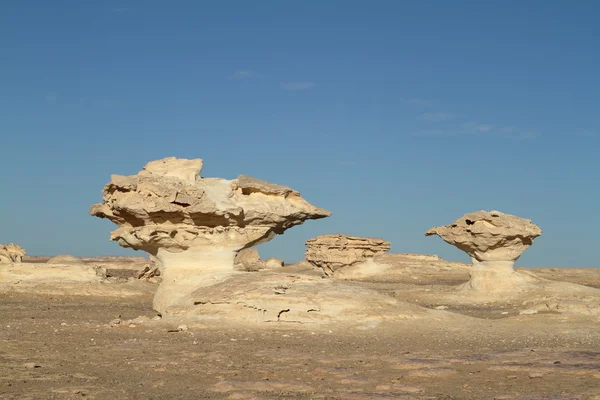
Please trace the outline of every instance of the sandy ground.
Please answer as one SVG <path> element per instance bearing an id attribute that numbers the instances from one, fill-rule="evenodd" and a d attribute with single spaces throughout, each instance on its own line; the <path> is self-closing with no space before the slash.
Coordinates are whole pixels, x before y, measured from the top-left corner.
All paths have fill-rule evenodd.
<path id="1" fill-rule="evenodd" d="M 457 326 L 447 322 L 409 321 L 372 330 L 322 329 L 307 327 L 292 330 L 278 325 L 259 330 L 214 328 L 177 331 L 176 327 L 153 323 L 109 325 L 115 319 L 127 320 L 142 316 L 153 317 L 150 293 L 128 299 L 105 297 L 3 293 L 0 297 L 0 398 L 5 399 L 344 399 L 510 399 L 534 400 L 600 399 L 600 332 L 598 319 L 549 314 L 529 315 L 505 315 L 492 310 L 451 310 L 473 316 Z M 397 283 L 354 283 L 397 293 L 403 287 Z M 432 278 L 420 277 L 424 284 L 450 284 Z"/>

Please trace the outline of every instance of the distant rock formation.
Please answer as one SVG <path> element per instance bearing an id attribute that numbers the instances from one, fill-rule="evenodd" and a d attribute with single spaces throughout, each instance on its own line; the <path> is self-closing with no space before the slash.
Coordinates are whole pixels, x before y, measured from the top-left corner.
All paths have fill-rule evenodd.
<path id="1" fill-rule="evenodd" d="M 278 258 L 268 258 L 262 262 L 264 268 L 267 269 L 276 269 L 284 267 L 284 261 Z"/>
<path id="2" fill-rule="evenodd" d="M 539 237 L 542 233 L 541 229 L 529 220 L 497 211 L 478 211 L 463 216 L 449 225 L 431 228 L 424 234 L 428 236 L 437 235 L 450 244 L 467 253 L 472 260 L 471 278 L 462 289 L 481 291 L 509 291 L 525 288 L 531 284 L 532 276 L 519 273 L 514 270 L 514 263 L 526 249 L 531 246 L 535 238 Z"/>
<path id="3" fill-rule="evenodd" d="M 52 257 L 46 262 L 49 264 L 72 265 L 75 265 L 84 264 L 83 260 L 77 257 L 67 254 L 63 254 Z"/>
<path id="4" fill-rule="evenodd" d="M 199 177 L 203 162 L 199 159 L 192 160 L 171 157 L 148 163 L 137 175 L 129 176 L 114 175 L 103 191 L 103 203 L 91 206 L 90 215 L 109 219 L 120 226 L 111 233 L 111 238 L 122 246 L 148 252 L 159 260 L 162 280 L 154 300 L 154 308 L 161 313 L 191 306 L 193 302 L 191 292 L 200 287 L 214 284 L 234 274 L 234 256 L 238 251 L 272 239 L 286 230 L 307 220 L 325 218 L 332 213 L 307 203 L 294 189 L 242 175 L 233 180 Z"/>
<path id="5" fill-rule="evenodd" d="M 382 239 L 376 238 L 358 237 L 339 234 L 322 235 L 306 241 L 306 250 L 305 257 L 308 262 L 317 267 L 320 267 L 327 276 L 332 276 L 338 269 L 350 266 L 370 260 L 377 255 L 385 253 L 390 250 L 390 243 Z"/>
<path id="6" fill-rule="evenodd" d="M 22 263 L 22 258 L 26 255 L 26 251 L 20 246 L 13 243 L 5 245 L 0 245 L 0 263 Z"/>

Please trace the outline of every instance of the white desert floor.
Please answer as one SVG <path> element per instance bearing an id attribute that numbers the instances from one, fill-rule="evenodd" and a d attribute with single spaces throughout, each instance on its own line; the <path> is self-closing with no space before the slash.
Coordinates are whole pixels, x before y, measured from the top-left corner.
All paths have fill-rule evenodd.
<path id="1" fill-rule="evenodd" d="M 250 310 L 248 323 L 224 324 L 227 312 L 214 314 L 219 318 L 183 324 L 175 318 L 158 318 L 152 308 L 152 297 L 157 285 L 131 278 L 142 266 L 142 262 L 91 259 L 85 262 L 109 270 L 113 277 L 97 281 L 82 267 L 63 265 L 61 269 L 75 268 L 85 281 L 37 283 L 25 277 L 0 285 L 0 399 L 46 399 L 79 398 L 104 399 L 414 399 L 600 399 L 600 319 L 594 310 L 586 314 L 581 308 L 534 309 L 520 297 L 490 302 L 461 301 L 456 288 L 468 280 L 468 269 L 458 266 L 449 268 L 433 263 L 397 262 L 384 274 L 358 280 L 319 284 L 338 295 L 321 293 L 318 301 L 342 300 L 350 293 L 356 294 L 352 304 L 359 304 L 362 296 L 371 292 L 355 324 L 320 323 L 325 319 L 299 321 L 252 319 Z M 577 284 L 600 288 L 600 270 L 536 269 L 530 271 L 554 285 Z M 385 318 L 390 303 L 401 309 L 405 318 Z M 262 273 L 249 273 L 249 293 L 259 293 L 251 287 L 261 280 Z M 41 264 L 21 265 L 30 268 L 49 268 Z M 272 270 L 262 275 L 266 280 L 274 279 Z M 386 303 L 376 307 L 373 298 Z M 217 297 L 206 292 L 199 296 Z"/>

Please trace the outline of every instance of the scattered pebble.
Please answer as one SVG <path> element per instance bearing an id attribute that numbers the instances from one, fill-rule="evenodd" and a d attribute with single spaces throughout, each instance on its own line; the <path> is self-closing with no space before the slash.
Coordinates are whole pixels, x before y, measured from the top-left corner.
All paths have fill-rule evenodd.
<path id="1" fill-rule="evenodd" d="M 180 331 L 187 331 L 188 329 L 187 325 L 181 325 L 177 327 L 177 330 Z"/>
<path id="2" fill-rule="evenodd" d="M 543 373 L 539 372 L 530 372 L 529 374 L 529 378 L 532 379 L 537 378 L 541 378 L 545 375 Z"/>
<path id="3" fill-rule="evenodd" d="M 435 309 L 438 310 L 443 310 L 448 309 L 448 307 L 444 305 L 439 305 L 441 306 L 436 306 Z"/>
<path id="4" fill-rule="evenodd" d="M 24 363 L 23 366 L 29 369 L 40 368 L 41 368 L 41 365 L 38 364 L 33 362 L 26 362 L 28 363 Z"/>
<path id="5" fill-rule="evenodd" d="M 520 311 L 519 315 L 530 315 L 537 314 L 538 312 L 537 310 L 533 309 L 526 309 L 528 310 L 524 310 Z"/>
<path id="6" fill-rule="evenodd" d="M 63 326 L 67 326 L 67 323 L 63 322 L 59 325 Z"/>

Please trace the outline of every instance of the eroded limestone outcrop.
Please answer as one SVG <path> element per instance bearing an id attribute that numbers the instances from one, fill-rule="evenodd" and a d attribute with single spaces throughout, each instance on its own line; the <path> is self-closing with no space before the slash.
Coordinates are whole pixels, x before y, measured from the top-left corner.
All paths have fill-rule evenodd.
<path id="1" fill-rule="evenodd" d="M 241 271 L 255 272 L 261 269 L 262 265 L 258 251 L 254 248 L 247 248 L 239 251 L 236 255 L 234 259 L 234 268 Z"/>
<path id="2" fill-rule="evenodd" d="M 542 232 L 540 228 L 527 219 L 495 211 L 480 211 L 467 214 L 447 226 L 433 227 L 424 234 L 428 236 L 437 235 L 450 244 L 467 253 L 472 260 L 471 279 L 464 285 L 463 289 L 486 292 L 495 291 L 511 291 L 524 289 L 531 285 L 535 280 L 531 275 L 519 273 L 514 270 L 514 263 Z"/>
<path id="3" fill-rule="evenodd" d="M 234 256 L 238 251 L 270 240 L 287 229 L 311 219 L 326 218 L 330 212 L 312 205 L 302 198 L 298 192 L 290 188 L 242 175 L 233 180 L 199 177 L 203 161 L 199 159 L 190 160 L 171 157 L 148 163 L 137 175 L 127 176 L 114 175 L 103 191 L 103 203 L 91 206 L 90 215 L 109 219 L 120 226 L 111 233 L 111 238 L 122 246 L 148 252 L 159 260 L 162 280 L 154 300 L 154 308 L 162 313 L 188 307 L 194 304 L 190 294 L 200 287 L 215 284 L 236 273 L 234 266 Z"/>
<path id="4" fill-rule="evenodd" d="M 21 263 L 23 258 L 26 254 L 26 251 L 20 246 L 13 243 L 5 245 L 0 245 L 0 263 Z"/>
<path id="5" fill-rule="evenodd" d="M 332 276 L 340 269 L 361 263 L 365 263 L 377 255 L 385 253 L 390 250 L 390 243 L 382 239 L 376 238 L 358 237 L 339 234 L 322 235 L 306 241 L 306 250 L 305 257 L 308 262 L 317 267 L 322 268 L 323 272 L 328 276 Z"/>
<path id="6" fill-rule="evenodd" d="M 197 290 L 193 295 L 194 307 L 189 311 L 189 315 L 222 321 L 222 324 L 242 320 L 246 324 L 257 324 L 265 326 L 271 323 L 283 323 L 295 326 L 302 324 L 349 324 L 371 329 L 382 323 L 424 319 L 438 319 L 442 320 L 452 318 L 459 320 L 463 318 L 440 311 L 427 309 L 397 300 L 390 296 L 333 279 L 324 279 L 314 276 L 268 272 L 262 272 L 255 274 L 237 275 L 215 285 Z"/>

